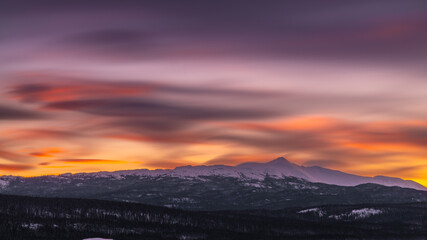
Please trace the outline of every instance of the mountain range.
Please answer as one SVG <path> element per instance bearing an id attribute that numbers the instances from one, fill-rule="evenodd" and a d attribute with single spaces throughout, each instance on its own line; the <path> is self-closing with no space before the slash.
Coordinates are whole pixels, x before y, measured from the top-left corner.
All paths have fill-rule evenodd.
<path id="1" fill-rule="evenodd" d="M 304 207 L 333 204 L 365 204 L 377 203 L 381 204 L 396 203 L 427 202 L 427 192 L 423 186 L 415 182 L 396 178 L 380 177 L 362 177 L 320 167 L 306 167 L 295 165 L 282 157 L 266 163 L 244 163 L 237 166 L 226 166 L 222 165 L 208 166 L 186 166 L 163 170 L 149 170 L 145 169 L 108 172 L 65 174 L 54 176 L 27 177 L 5 176 L 0 177 L 0 194 L 47 197 L 83 198 L 142 203 L 152 205 L 194 210 L 204 210 L 282 209 L 288 207 Z"/>
<path id="2" fill-rule="evenodd" d="M 341 186 L 355 186 L 368 183 L 377 184 L 385 186 L 396 186 L 404 188 L 410 188 L 418 190 L 427 190 L 427 188 L 416 182 L 409 180 L 405 180 L 398 178 L 383 176 L 368 177 L 355 175 L 339 171 L 317 166 L 306 167 L 295 164 L 282 157 L 280 157 L 269 162 L 264 163 L 248 162 L 235 166 L 217 165 L 208 166 L 204 165 L 198 166 L 184 166 L 173 169 L 164 169 L 150 170 L 146 169 L 128 170 L 109 172 L 82 173 L 72 174 L 68 173 L 57 176 L 58 178 L 101 177 L 111 177 L 119 179 L 125 176 L 148 176 L 153 177 L 166 176 L 182 178 L 206 176 L 217 176 L 248 179 L 264 179 L 266 175 L 274 178 L 293 177 L 301 179 L 314 183 L 320 183 L 331 184 Z M 4 176 L 0 178 L 0 188 L 8 186 L 8 179 L 15 178 L 11 176 Z"/>
<path id="3" fill-rule="evenodd" d="M 397 178 L 383 176 L 367 177 L 350 174 L 339 171 L 316 166 L 306 167 L 295 164 L 282 157 L 281 157 L 266 163 L 248 162 L 235 166 L 216 165 L 212 166 L 188 166 L 178 167 L 172 170 L 167 170 L 141 171 L 140 174 L 151 174 L 155 175 L 168 174 L 172 176 L 185 177 L 210 176 L 214 175 L 218 176 L 250 178 L 257 179 L 262 179 L 267 175 L 278 178 L 283 177 L 294 177 L 306 180 L 310 182 L 316 182 L 344 186 L 356 186 L 362 184 L 370 183 L 388 186 L 398 186 L 404 188 L 411 188 L 419 190 L 427 190 L 427 188 L 416 182 L 409 180 L 405 180 Z M 126 174 L 126 172 L 119 171 L 118 174 Z M 139 172 L 127 172 L 131 175 Z"/>

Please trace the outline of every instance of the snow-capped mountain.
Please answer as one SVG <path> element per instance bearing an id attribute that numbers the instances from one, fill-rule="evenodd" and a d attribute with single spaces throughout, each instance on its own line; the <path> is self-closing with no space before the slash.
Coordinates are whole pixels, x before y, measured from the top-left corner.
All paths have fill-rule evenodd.
<path id="1" fill-rule="evenodd" d="M 201 210 L 256 209 L 281 209 L 287 207 L 306 207 L 333 204 L 398 203 L 419 202 L 427 202 L 427 192 L 424 187 L 414 182 L 400 179 L 384 177 L 362 177 L 320 167 L 308 167 L 300 166 L 290 162 L 282 157 L 266 163 L 245 163 L 235 166 L 216 165 L 212 166 L 186 166 L 162 170 L 149 170 L 145 169 L 108 172 L 65 174 L 57 176 L 22 177 L 6 176 L 0 177 L 0 194 L 48 197 L 62 197 L 85 198 L 132 202 L 186 209 Z"/>
<path id="2" fill-rule="evenodd" d="M 184 166 L 173 169 L 163 169 L 151 170 L 145 169 L 125 170 L 110 172 L 79 173 L 73 174 L 68 173 L 57 176 L 50 176 L 51 178 L 66 179 L 74 179 L 103 178 L 107 177 L 117 179 L 121 179 L 127 176 L 152 177 L 159 177 L 164 176 L 182 178 L 195 178 L 203 176 L 217 176 L 247 179 L 262 180 L 267 176 L 275 178 L 295 177 L 309 182 L 331 184 L 341 186 L 356 186 L 362 184 L 371 183 L 386 186 L 396 186 L 404 188 L 409 188 L 426 191 L 427 188 L 414 181 L 397 178 L 383 176 L 367 177 L 350 174 L 339 171 L 316 166 L 305 167 L 293 163 L 282 157 L 276 159 L 266 163 L 248 162 L 236 166 L 216 165 L 208 166 L 204 165 L 196 166 Z M 4 176 L 0 178 L 0 189 L 8 186 L 9 180 L 18 178 L 13 176 Z"/>
<path id="3" fill-rule="evenodd" d="M 59 176 L 110 176 L 118 178 L 129 175 L 144 176 L 161 176 L 184 177 L 215 176 L 255 179 L 263 179 L 266 175 L 277 178 L 288 177 L 294 177 L 303 179 L 311 182 L 315 182 L 345 186 L 356 186 L 362 184 L 369 183 L 378 184 L 386 186 L 398 186 L 404 188 L 411 188 L 419 190 L 427 190 L 427 188 L 416 182 L 409 180 L 405 180 L 397 178 L 383 176 L 367 177 L 350 174 L 339 171 L 316 166 L 305 167 L 293 163 L 282 157 L 280 157 L 267 163 L 247 162 L 236 166 L 216 165 L 208 166 L 204 165 L 198 166 L 184 166 L 173 169 L 165 169 L 149 170 L 145 169 L 135 170 L 128 170 L 112 172 L 82 173 L 72 175 L 70 174 L 64 174 Z"/>
<path id="4" fill-rule="evenodd" d="M 266 163 L 247 162 L 236 166 L 215 165 L 213 166 L 188 166 L 178 167 L 172 170 L 165 170 L 143 171 L 138 173 L 156 175 L 167 174 L 172 176 L 185 177 L 191 177 L 217 175 L 220 176 L 249 178 L 262 179 L 267 175 L 278 178 L 285 177 L 297 177 L 312 182 L 317 182 L 342 186 L 356 186 L 361 184 L 370 183 L 378 184 L 386 186 L 397 186 L 405 188 L 411 188 L 419 190 L 427 190 L 427 188 L 413 181 L 390 177 L 383 176 L 367 177 L 355 175 L 316 166 L 306 167 L 295 164 L 282 157 L 281 157 Z M 134 174 L 139 172 L 128 172 Z"/>
<path id="5" fill-rule="evenodd" d="M 342 186 L 356 186 L 362 184 L 369 183 L 378 184 L 386 186 L 397 186 L 405 188 L 411 188 L 419 190 L 427 190 L 427 188 L 416 182 L 409 180 L 405 180 L 397 178 L 383 176 L 367 177 L 350 174 L 335 170 L 314 166 L 308 167 L 300 166 L 290 162 L 284 158 L 281 157 L 266 163 L 244 163 L 235 167 L 241 172 L 246 173 L 254 172 L 261 173 L 267 173 L 270 175 L 279 177 L 282 176 L 291 176 L 304 179 L 311 182 L 317 182 Z"/>

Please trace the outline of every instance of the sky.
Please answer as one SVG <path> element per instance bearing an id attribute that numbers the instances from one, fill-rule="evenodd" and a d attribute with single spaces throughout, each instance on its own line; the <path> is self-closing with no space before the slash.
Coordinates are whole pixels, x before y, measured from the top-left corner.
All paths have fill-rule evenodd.
<path id="1" fill-rule="evenodd" d="M 0 174 L 24 176 L 146 168 L 171 168 L 184 165 L 233 165 L 249 161 L 266 162 L 282 155 L 294 163 L 306 166 L 315 165 L 366 176 L 384 175 L 414 180 L 427 186 L 427 2 L 414 0 L 299 1 L 32 1 L 2 1 L 0 12 Z"/>

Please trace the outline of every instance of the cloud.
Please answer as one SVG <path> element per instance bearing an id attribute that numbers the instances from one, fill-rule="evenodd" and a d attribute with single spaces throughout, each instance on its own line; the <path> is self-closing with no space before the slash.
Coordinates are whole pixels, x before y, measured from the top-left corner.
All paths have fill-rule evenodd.
<path id="1" fill-rule="evenodd" d="M 273 132 L 257 132 L 241 134 L 219 134 L 211 138 L 212 140 L 217 141 L 222 141 L 249 146 L 259 149 L 268 150 L 275 152 L 294 151 L 303 151 L 309 149 L 312 151 L 330 146 L 329 140 L 324 138 L 320 135 L 307 131 L 281 131 Z"/>
<path id="2" fill-rule="evenodd" d="M 179 159 L 177 160 L 162 160 L 150 161 L 144 162 L 144 166 L 146 167 L 158 169 L 172 169 L 176 167 L 181 166 L 189 165 L 189 163 Z"/>
<path id="3" fill-rule="evenodd" d="M 385 171 L 384 174 L 397 175 L 402 175 L 413 176 L 420 175 L 420 177 L 423 173 L 423 169 L 427 169 L 427 165 L 425 164 L 422 165 L 409 166 L 397 167 L 391 168 Z"/>
<path id="4" fill-rule="evenodd" d="M 109 138 L 125 140 L 144 142 L 148 142 L 164 144 L 199 144 L 208 143 L 209 134 L 202 132 L 181 133 L 169 134 L 166 133 L 162 134 L 155 134 L 141 133 L 143 132 L 137 133 L 133 133 L 129 129 L 127 134 L 126 129 L 125 129 L 124 133 L 116 134 L 106 134 L 102 136 Z"/>
<path id="5" fill-rule="evenodd" d="M 338 1 L 329 1 L 325 3 L 276 2 L 261 4 L 247 0 L 243 9 L 240 3 L 227 4 L 216 2 L 210 4 L 193 2 L 185 7 L 171 2 L 167 4 L 137 3 L 121 6 L 110 2 L 101 9 L 89 4 L 64 7 L 54 3 L 40 5 L 45 9 L 50 9 L 61 17 L 52 16 L 34 17 L 32 23 L 16 27 L 25 30 L 31 27 L 42 30 L 49 29 L 56 41 L 48 41 L 48 45 L 42 48 L 43 52 L 65 53 L 66 58 L 71 56 L 86 57 L 95 57 L 99 60 L 129 61 L 165 58 L 209 58 L 221 56 L 256 57 L 298 59 L 315 59 L 341 61 L 363 61 L 390 62 L 425 61 L 425 43 L 427 36 L 423 28 L 427 21 L 424 16 L 426 4 L 421 1 L 401 2 L 403 1 L 360 1 L 356 3 L 345 3 Z M 39 16 L 42 11 L 35 8 L 26 14 Z M 11 16 L 3 18 L 10 21 L 14 20 Z M 110 18 L 112 12 L 119 17 Z M 5 16 L 11 13 L 5 11 Z M 79 19 L 74 18 L 79 13 Z"/>
<path id="6" fill-rule="evenodd" d="M 248 119 L 261 119 L 275 116 L 276 114 L 273 110 L 259 109 L 243 109 L 224 107 L 223 108 L 207 106 L 200 106 L 182 105 L 158 101 L 141 99 L 93 99 L 89 100 L 62 101 L 46 104 L 44 109 L 70 110 L 79 111 L 96 115 L 123 117 L 154 117 L 171 118 L 187 120 L 225 120 Z"/>
<path id="7" fill-rule="evenodd" d="M 92 165 L 113 164 L 125 164 L 129 162 L 120 160 L 100 159 L 91 159 L 78 158 L 74 159 L 56 159 L 39 163 L 38 165 L 41 166 L 48 168 L 55 168 L 72 167 L 69 165 L 65 166 L 61 166 L 55 165 L 59 163 L 72 164 L 87 164 Z"/>
<path id="8" fill-rule="evenodd" d="M 372 148 L 378 147 L 379 149 L 384 148 L 388 148 L 394 144 L 397 145 L 401 145 L 400 147 L 404 148 L 406 146 L 411 147 L 425 148 L 427 145 L 427 124 L 419 125 L 413 125 L 410 123 L 400 122 L 402 123 L 394 123 L 380 122 L 378 123 L 373 123 L 361 124 L 359 127 L 359 131 L 355 131 L 351 139 L 367 146 L 372 145 Z M 359 146 L 363 149 L 363 145 Z"/>
<path id="9" fill-rule="evenodd" d="M 233 123 L 228 126 L 238 129 L 276 134 L 281 134 L 292 133 L 316 135 L 323 139 L 330 141 L 343 138 L 348 140 L 347 142 L 359 143 L 360 145 L 355 144 L 350 147 L 360 147 L 361 149 L 365 146 L 372 145 L 373 149 L 379 145 L 405 144 L 417 147 L 423 147 L 427 146 L 427 122 L 397 121 L 365 121 L 361 122 L 344 119 L 325 117 L 317 117 L 305 116 L 307 117 L 286 118 L 282 121 L 255 123 Z M 346 144 L 344 141 L 342 144 Z"/>
<path id="10" fill-rule="evenodd" d="M 365 171 L 407 165 L 406 160 L 416 165 L 427 157 L 426 125 L 406 122 L 406 120 L 426 120 L 423 86 L 424 72 L 413 68 L 424 67 L 427 58 L 426 1 L 381 0 L 344 2 L 339 0 L 304 2 L 276 1 L 261 3 L 249 0 L 244 3 L 220 1 L 182 3 L 172 0 L 166 5 L 160 2 L 136 1 L 127 4 L 106 0 L 101 8 L 94 2 L 70 3 L 51 1 L 23 4 L 8 2 L 0 10 L 2 22 L 9 34 L 0 39 L 1 44 L 9 47 L 0 58 L 1 87 L 9 101 L 17 100 L 16 106 L 3 104 L 0 108 L 2 159 L 25 164 L 53 154 L 43 151 L 43 147 L 59 144 L 68 151 L 59 157 L 81 160 L 69 163 L 84 162 L 85 156 L 109 156 L 110 150 L 125 160 L 127 151 L 105 149 L 115 144 L 156 151 L 159 166 L 178 166 L 201 153 L 207 153 L 197 161 L 215 164 L 252 160 L 249 155 L 257 155 L 262 161 L 264 154 L 280 155 L 285 152 L 291 154 L 298 163 L 314 164 L 335 168 Z M 422 79 L 416 85 L 404 81 Z M 23 120 L 44 119 L 37 122 L 17 122 Z M 156 161 L 147 160 L 147 165 L 156 166 Z M 21 71 L 18 75 L 10 76 L 11 71 Z M 43 73 L 46 68 L 59 70 Z M 177 150 L 165 157 L 169 149 Z M 388 123 L 377 119 L 396 120 Z"/>
<path id="11" fill-rule="evenodd" d="M 275 154 L 250 154 L 246 155 L 238 154 L 225 154 L 205 162 L 204 164 L 209 165 L 237 165 L 244 162 L 265 162 L 270 161 L 274 159 L 279 155 Z"/>
<path id="12" fill-rule="evenodd" d="M 3 120 L 33 120 L 42 119 L 46 117 L 47 116 L 39 112 L 17 108 L 8 107 L 4 106 L 0 106 L 0 121 Z"/>
<path id="13" fill-rule="evenodd" d="M 404 115 L 409 118 L 419 117 L 421 113 L 405 108 L 396 109 L 394 104 L 413 104 L 413 99 L 398 95 L 372 94 L 337 94 L 308 93 L 284 90 L 257 90 L 241 88 L 229 88 L 218 86 L 205 86 L 197 85 L 189 86 L 170 83 L 158 83 L 147 81 L 118 81 L 114 82 L 91 78 L 75 77 L 51 73 L 38 73 L 11 78 L 21 83 L 10 86 L 9 94 L 11 98 L 24 102 L 39 103 L 55 109 L 67 109 L 81 111 L 99 115 L 107 114 L 114 114 L 114 108 L 108 113 L 104 110 L 96 109 L 95 104 L 102 108 L 100 101 L 106 101 L 105 105 L 117 106 L 129 103 L 131 107 L 145 109 L 151 106 L 168 111 L 181 110 L 185 111 L 196 107 L 194 114 L 200 112 L 209 118 L 209 114 L 218 115 L 218 111 L 224 109 L 221 115 L 228 111 L 237 109 L 236 115 L 240 112 L 257 111 L 264 114 L 266 118 L 272 117 L 311 114 L 322 114 L 326 112 L 333 114 L 373 114 L 387 116 Z M 206 111 L 200 111 L 200 108 L 206 108 Z"/>
<path id="14" fill-rule="evenodd" d="M 110 122 L 104 125 L 105 127 L 112 128 L 124 128 L 134 133 L 150 133 L 154 134 L 161 133 L 169 133 L 173 134 L 175 132 L 187 130 L 191 129 L 196 124 L 191 122 L 178 119 L 171 119 L 159 117 L 149 118 L 133 118 L 115 121 Z"/>
<path id="15" fill-rule="evenodd" d="M 116 29 L 103 28 L 105 29 L 96 29 L 73 34 L 62 39 L 56 42 L 56 47 L 60 49 L 67 49 L 69 55 L 83 55 L 95 57 L 98 56 L 112 60 L 132 60 L 140 58 L 143 56 L 152 55 L 153 49 L 158 50 L 159 43 L 156 40 L 153 35 L 138 29 L 114 28 Z"/>
<path id="16" fill-rule="evenodd" d="M 117 160 L 99 159 L 59 159 L 54 161 L 57 162 L 70 163 L 83 164 L 119 164 L 128 163 L 125 161 Z"/>
<path id="17" fill-rule="evenodd" d="M 26 162 L 30 161 L 30 158 L 27 156 L 19 154 L 9 151 L 4 150 L 0 150 L 0 158 L 1 158 L 14 162 Z"/>
<path id="18" fill-rule="evenodd" d="M 24 73 L 10 78 L 11 81 L 18 81 L 21 83 L 9 86 L 9 93 L 12 98 L 25 102 L 52 102 L 85 98 L 116 97 L 133 97 L 140 96 L 145 97 L 160 94 L 179 96 L 217 97 L 223 97 L 246 98 L 273 98 L 283 96 L 287 94 L 280 91 L 240 89 L 226 88 L 215 86 L 191 86 L 179 85 L 171 83 L 141 80 L 137 81 L 126 81 L 118 79 L 113 82 L 95 78 L 79 77 L 65 75 L 46 72 L 38 73 Z"/>
<path id="19" fill-rule="evenodd" d="M 303 165 L 306 166 L 317 166 L 329 168 L 331 167 L 335 168 L 339 168 L 344 166 L 348 166 L 352 164 L 345 161 L 341 161 L 334 159 L 329 160 L 323 159 L 319 159 L 317 160 L 310 160 L 303 162 Z"/>
<path id="20" fill-rule="evenodd" d="M 120 29 L 104 29 L 100 30 L 82 33 L 74 37 L 68 39 L 70 44 L 82 45 L 86 44 L 91 47 L 96 47 L 104 45 L 121 45 L 138 44 L 145 40 L 146 38 L 145 34 L 137 31 L 132 30 Z"/>
<path id="21" fill-rule="evenodd" d="M 128 83 L 124 84 L 108 82 L 95 82 L 87 81 L 83 82 L 80 78 L 72 78 L 63 76 L 47 75 L 33 77 L 37 79 L 41 77 L 59 81 L 61 82 L 44 82 L 19 84 L 11 87 L 9 94 L 15 99 L 25 102 L 52 102 L 77 99 L 85 97 L 101 97 L 105 96 L 112 97 L 131 96 L 142 95 L 150 91 L 154 88 L 154 84 L 144 84 Z M 20 79 L 27 80 L 27 77 Z M 31 81 L 35 81 L 30 76 Z"/>
<path id="22" fill-rule="evenodd" d="M 371 95 L 334 95 L 308 94 L 287 92 L 282 95 L 273 92 L 232 89 L 218 87 L 212 88 L 201 86 L 184 86 L 172 84 L 155 84 L 151 82 L 110 82 L 48 74 L 44 81 L 40 81 L 35 85 L 27 84 L 28 77 L 23 78 L 24 83 L 14 85 L 10 93 L 13 97 L 21 100 L 32 99 L 45 111 L 54 111 L 58 114 L 62 111 L 85 113 L 96 116 L 98 120 L 82 129 L 51 131 L 36 128 L 20 135 L 25 136 L 60 138 L 80 137 L 83 133 L 94 137 L 120 139 L 166 146 L 177 146 L 186 147 L 203 144 L 204 146 L 215 145 L 249 148 L 255 153 L 270 153 L 273 159 L 277 154 L 292 153 L 300 163 L 320 165 L 335 168 L 347 168 L 355 158 L 362 162 L 377 162 L 412 154 L 419 156 L 424 154 L 421 148 L 426 147 L 426 126 L 422 124 L 413 124 L 401 121 L 392 123 L 376 122 L 362 122 L 316 115 L 303 115 L 315 111 L 321 112 L 334 110 L 338 112 L 347 111 L 355 112 L 359 109 L 380 108 L 384 109 L 393 102 L 388 97 Z M 226 154 L 207 163 L 215 163 L 238 162 L 249 157 Z M 64 81 L 56 83 L 50 81 L 57 77 Z M 229 95 L 236 101 L 228 101 Z M 270 98 L 266 103 L 261 101 Z"/>
<path id="23" fill-rule="evenodd" d="M 20 171 L 34 169 L 35 167 L 31 165 L 13 164 L 0 164 L 0 170 L 3 171 Z"/>
<path id="24" fill-rule="evenodd" d="M 72 138 L 83 137 L 83 134 L 79 132 L 63 130 L 55 130 L 49 129 L 42 128 L 38 129 L 15 129 L 7 131 L 6 130 L 6 134 L 8 134 L 8 138 L 11 139 L 21 140 L 32 139 L 67 139 Z"/>
<path id="25" fill-rule="evenodd" d="M 43 148 L 45 149 L 41 149 L 38 151 L 29 153 L 30 156 L 38 157 L 42 157 L 44 158 L 49 157 L 53 157 L 57 154 L 64 153 L 65 151 L 61 148 Z"/>

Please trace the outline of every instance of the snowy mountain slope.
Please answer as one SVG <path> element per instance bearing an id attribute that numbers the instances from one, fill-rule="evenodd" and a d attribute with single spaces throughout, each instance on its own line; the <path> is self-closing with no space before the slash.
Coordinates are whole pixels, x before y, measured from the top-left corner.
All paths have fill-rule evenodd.
<path id="1" fill-rule="evenodd" d="M 316 166 L 308 167 L 300 166 L 291 162 L 281 157 L 266 163 L 247 162 L 236 166 L 215 165 L 211 166 L 188 166 L 178 167 L 174 169 L 160 170 L 146 170 L 148 169 L 111 172 L 91 173 L 89 175 L 93 174 L 98 175 L 103 174 L 118 177 L 128 175 L 151 176 L 162 176 L 187 177 L 210 176 L 219 176 L 256 179 L 262 179 L 267 175 L 278 178 L 285 177 L 297 177 L 311 182 L 315 182 L 345 186 L 356 186 L 361 184 L 372 183 L 387 186 L 397 186 L 405 188 L 411 188 L 419 190 L 427 190 L 427 188 L 413 181 L 383 176 L 367 177 L 355 175 Z M 74 175 L 79 177 L 79 174 Z"/>
<path id="2" fill-rule="evenodd" d="M 101 175 L 90 174 L 86 175 L 45 176 L 39 177 L 10 179 L 8 186 L 0 190 L 1 194 L 47 197 L 63 197 L 110 200 L 125 202 L 134 202 L 175 208 L 196 210 L 267 209 L 282 209 L 288 207 L 306 207 L 335 204 L 354 204 L 377 203 L 381 204 L 392 203 L 427 202 L 427 192 L 408 188 L 382 186 L 377 184 L 363 184 L 356 186 L 342 186 L 320 183 L 313 183 L 300 178 L 290 177 L 284 177 L 278 178 L 267 175 L 262 179 L 248 178 L 243 176 L 238 178 L 215 175 L 191 177 L 181 177 L 164 174 L 156 176 L 116 175 L 101 174 Z"/>
<path id="3" fill-rule="evenodd" d="M 355 175 L 316 166 L 308 167 L 298 165 L 291 162 L 282 157 L 269 162 L 263 163 L 249 162 L 234 166 L 217 165 L 209 166 L 204 165 L 198 166 L 184 166 L 173 169 L 164 169 L 150 170 L 146 169 L 126 170 L 111 172 L 80 173 L 74 174 L 69 173 L 56 176 L 43 176 L 54 179 L 77 179 L 100 178 L 111 177 L 119 180 L 127 176 L 152 177 L 160 177 L 162 176 L 184 178 L 195 178 L 203 176 L 216 176 L 229 177 L 243 179 L 249 179 L 262 180 L 267 176 L 275 178 L 294 177 L 306 180 L 306 181 L 337 185 L 340 186 L 356 186 L 362 184 L 372 183 L 387 186 L 396 186 L 404 188 L 409 188 L 426 191 L 427 188 L 413 181 L 390 177 L 382 176 L 368 177 Z M 7 188 L 9 181 L 18 177 L 10 176 L 2 176 L 0 179 L 0 188 Z"/>
<path id="4" fill-rule="evenodd" d="M 411 188 L 419 190 L 427 190 L 427 188 L 413 181 L 383 176 L 369 177 L 354 175 L 335 170 L 333 170 L 316 166 L 308 167 L 300 166 L 290 162 L 284 158 L 281 157 L 266 163 L 244 163 L 235 167 L 225 166 L 206 166 L 186 167 L 185 171 L 179 168 L 174 169 L 174 173 L 182 176 L 193 175 L 217 175 L 234 177 L 243 176 L 250 178 L 262 178 L 267 174 L 274 177 L 279 177 L 290 176 L 304 179 L 311 182 L 317 182 L 342 186 L 355 186 L 368 183 L 378 184 L 386 186 L 397 186 L 405 188 Z"/>
<path id="5" fill-rule="evenodd" d="M 427 190 L 427 188 L 413 181 L 383 176 L 367 177 L 350 174 L 335 170 L 333 170 L 316 166 L 310 167 L 299 166 L 290 162 L 284 158 L 280 157 L 270 162 L 264 163 L 246 163 L 236 166 L 243 172 L 254 171 L 267 173 L 273 176 L 291 176 L 301 178 L 311 182 L 317 182 L 342 186 L 356 186 L 361 184 L 372 183 L 387 186 L 397 186 L 405 188 L 411 188 L 419 190 Z"/>
<path id="6" fill-rule="evenodd" d="M 288 207 L 306 207 L 335 204 L 377 204 L 427 202 L 427 191 L 419 191 L 414 188 L 422 189 L 416 183 L 399 179 L 384 177 L 362 177 L 324 168 L 299 166 L 290 162 L 282 157 L 267 163 L 245 163 L 234 167 L 221 165 L 211 166 L 187 166 L 163 170 L 149 170 L 145 169 L 124 171 L 68 174 L 56 176 L 23 177 L 5 176 L 0 177 L 0 194 L 47 197 L 63 197 L 110 200 L 125 202 L 134 202 L 175 208 L 196 210 L 265 209 L 282 209 Z M 385 186 L 368 182 L 412 187 L 404 188 L 397 186 Z"/>

